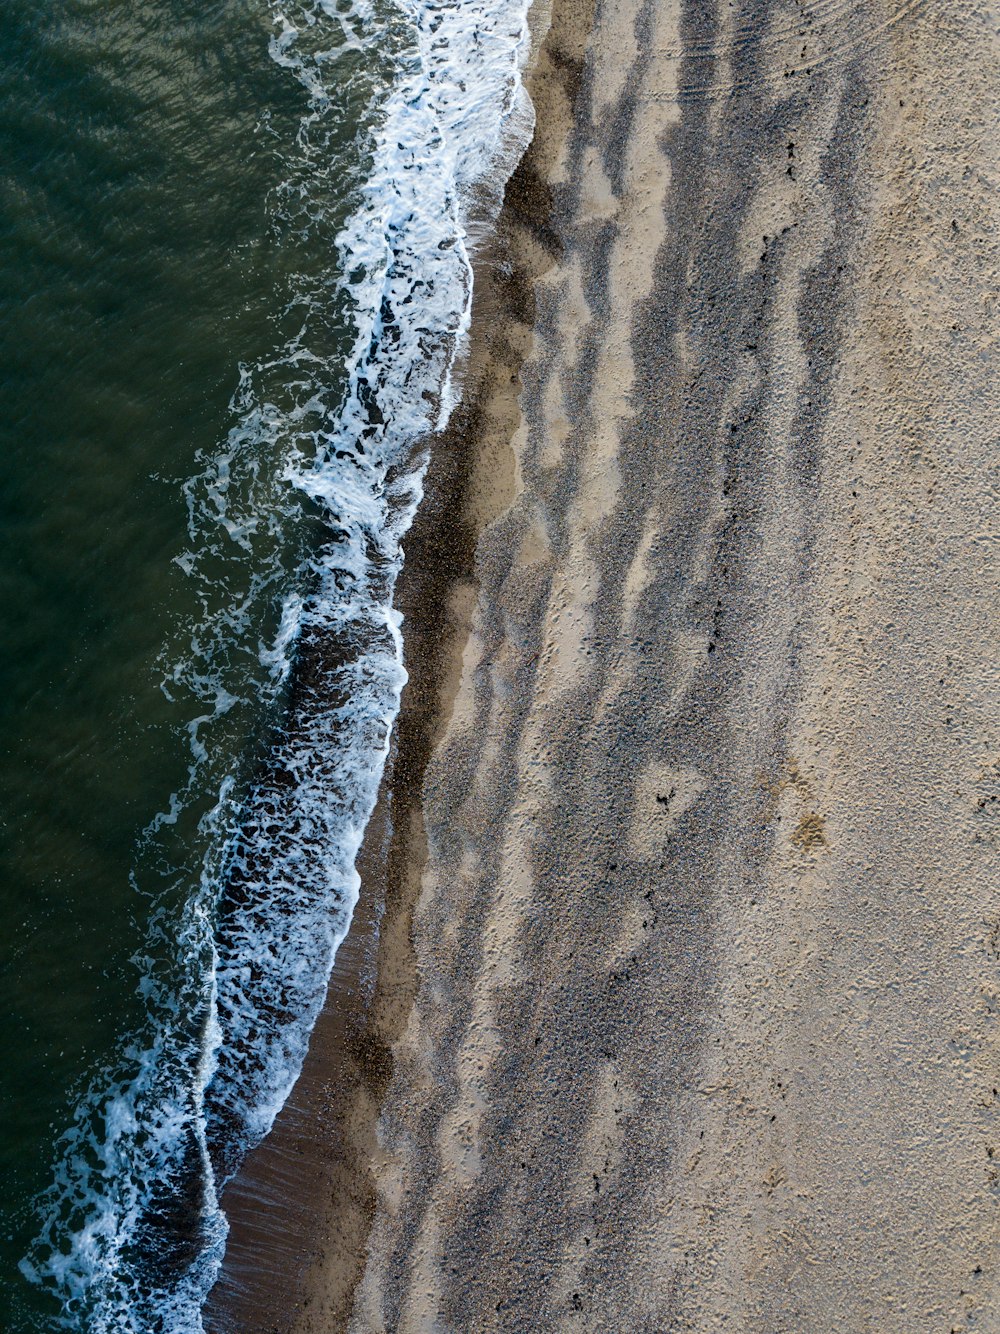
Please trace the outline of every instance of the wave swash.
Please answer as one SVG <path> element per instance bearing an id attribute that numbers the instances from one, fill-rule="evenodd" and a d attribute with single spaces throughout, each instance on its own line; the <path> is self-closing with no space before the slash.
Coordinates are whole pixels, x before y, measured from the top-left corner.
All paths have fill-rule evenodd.
<path id="1" fill-rule="evenodd" d="M 421 496 L 428 438 L 446 422 L 454 400 L 453 372 L 468 326 L 471 298 L 470 225 L 499 207 L 499 193 L 531 131 L 531 112 L 519 78 L 527 48 L 527 3 L 322 0 L 274 6 L 270 56 L 302 84 L 308 103 L 273 209 L 273 226 L 328 240 L 331 264 L 297 284 L 298 333 L 258 363 L 240 368 L 231 429 L 223 445 L 185 485 L 192 548 L 177 563 L 204 595 L 202 620 L 183 630 L 184 652 L 165 661 L 164 690 L 185 711 L 190 780 L 144 833 L 150 848 L 211 790 L 197 823 L 202 861 L 183 886 L 153 906 L 148 953 L 139 962 L 148 1023 L 123 1052 L 120 1068 L 94 1076 L 59 1147 L 54 1183 L 41 1203 L 44 1225 L 22 1271 L 56 1298 L 63 1326 L 96 1334 L 197 1334 L 205 1297 L 218 1275 L 228 1229 L 217 1196 L 249 1148 L 266 1135 L 297 1077 L 359 889 L 354 863 L 373 807 L 403 684 L 400 618 L 391 605 L 404 536 Z M 282 709 L 283 723 L 253 780 L 243 783 L 216 737 L 245 700 Z M 352 116 L 353 183 L 345 196 L 344 123 Z M 347 358 L 328 353 L 335 322 L 352 340 Z M 271 644 L 261 646 L 258 626 L 270 616 L 276 628 Z M 289 544 L 285 530 L 313 535 Z"/>

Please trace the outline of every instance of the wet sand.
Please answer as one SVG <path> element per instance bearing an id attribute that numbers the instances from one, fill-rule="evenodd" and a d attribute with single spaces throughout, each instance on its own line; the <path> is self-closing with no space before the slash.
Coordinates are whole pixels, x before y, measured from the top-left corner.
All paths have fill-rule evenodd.
<path id="1" fill-rule="evenodd" d="M 368 934 L 374 976 L 357 1013 L 350 1069 L 315 1058 L 340 1100 L 317 1139 L 328 1184 L 312 1257 L 274 1328 L 319 1331 L 704 1331 L 909 1333 L 1000 1328 L 1000 611 L 1000 457 L 997 453 L 997 36 L 986 2 L 729 4 L 557 2 L 536 16 L 536 138 L 511 187 L 497 240 L 482 257 L 466 401 L 440 448 L 401 589 L 411 681 L 367 861 L 366 886 L 386 886 L 382 930 Z"/>

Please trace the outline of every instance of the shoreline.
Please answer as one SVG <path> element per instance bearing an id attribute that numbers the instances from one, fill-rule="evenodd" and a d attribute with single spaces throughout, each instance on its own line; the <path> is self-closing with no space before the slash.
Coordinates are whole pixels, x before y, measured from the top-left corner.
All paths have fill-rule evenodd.
<path id="1" fill-rule="evenodd" d="M 404 542 L 406 557 L 397 582 L 395 605 L 403 613 L 404 663 L 409 673 L 375 809 L 366 831 L 358 863 L 363 888 L 348 934 L 337 956 L 324 1007 L 315 1026 L 303 1072 L 268 1136 L 249 1156 L 222 1196 L 231 1229 L 221 1276 L 204 1309 L 209 1334 L 269 1334 L 344 1327 L 347 1323 L 375 1205 L 373 1166 L 378 1158 L 376 1128 L 392 1069 L 391 1047 L 403 1032 L 419 981 L 408 932 L 426 850 L 421 811 L 422 784 L 429 756 L 457 694 L 474 601 L 475 548 L 485 526 L 506 508 L 515 491 L 514 460 L 509 443 L 518 419 L 516 376 L 530 343 L 534 283 L 551 261 L 550 203 L 534 160 L 545 137 L 535 134 L 511 176 L 494 229 L 477 247 L 472 315 L 460 395 L 447 429 L 434 435 L 421 505 Z M 574 73 L 539 72 L 546 37 L 552 32 L 552 5 L 535 0 L 530 18 L 534 45 L 523 78 L 534 105 L 549 106 L 545 83 L 572 80 Z"/>
<path id="2" fill-rule="evenodd" d="M 684 0 L 596 8 L 559 1 L 527 78 L 539 129 L 509 188 L 495 244 L 481 253 L 464 401 L 436 453 L 399 586 L 409 680 L 378 812 L 384 859 L 366 839 L 364 888 L 390 887 L 377 950 L 354 945 L 365 966 L 332 989 L 327 1023 L 348 1033 L 332 1058 L 321 1038 L 300 1084 L 333 1080 L 337 1101 L 290 1190 L 326 1198 L 307 1271 L 263 1281 L 240 1333 L 562 1329 L 927 1334 L 988 1322 L 1000 1299 L 996 975 L 1000 888 L 997 574 L 995 314 L 985 301 L 999 270 L 991 219 L 997 96 L 989 81 L 988 15 L 982 1 L 705 10 Z"/>

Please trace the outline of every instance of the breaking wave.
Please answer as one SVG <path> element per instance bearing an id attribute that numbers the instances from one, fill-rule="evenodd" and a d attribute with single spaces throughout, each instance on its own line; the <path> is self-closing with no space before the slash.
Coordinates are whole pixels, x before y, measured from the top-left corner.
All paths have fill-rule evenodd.
<path id="1" fill-rule="evenodd" d="M 121 1054 L 120 1067 L 95 1076 L 60 1144 L 53 1186 L 41 1203 L 44 1225 L 22 1271 L 56 1297 L 64 1326 L 100 1334 L 195 1334 L 202 1329 L 201 1309 L 220 1267 L 227 1229 L 218 1194 L 249 1148 L 267 1133 L 295 1081 L 358 895 L 355 861 L 376 796 L 403 685 L 401 623 L 392 603 L 405 534 L 419 502 L 429 446 L 453 406 L 455 366 L 468 328 L 472 286 L 470 228 L 498 208 L 500 190 L 530 134 L 531 114 L 519 77 L 527 49 L 527 3 L 498 0 L 316 0 L 274 4 L 270 54 L 302 87 L 306 109 L 270 214 L 275 233 L 304 237 L 327 258 L 293 283 L 293 336 L 240 370 L 228 436 L 184 487 L 191 545 L 176 560 L 202 610 L 163 653 L 163 685 L 190 753 L 187 784 L 147 826 L 142 847 L 168 885 L 152 903 L 148 951 L 137 961 L 149 1022 Z M 248 773 L 233 755 L 250 717 L 265 738 Z M 198 862 L 172 860 L 172 832 L 190 825 Z"/>

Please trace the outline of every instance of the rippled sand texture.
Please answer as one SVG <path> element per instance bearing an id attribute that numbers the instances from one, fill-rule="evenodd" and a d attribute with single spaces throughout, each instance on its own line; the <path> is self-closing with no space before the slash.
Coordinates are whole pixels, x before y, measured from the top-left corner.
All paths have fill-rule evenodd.
<path id="1" fill-rule="evenodd" d="M 580 72 L 572 52 L 590 13 L 559 0 L 534 78 L 541 124 L 523 182 L 552 203 L 550 220 L 534 226 L 535 317 L 509 465 L 511 503 L 482 534 L 471 632 L 423 791 L 429 845 L 412 929 L 420 987 L 400 1041 L 379 1127 L 376 1210 L 353 1330 L 900 1331 L 996 1330 L 1000 1305 L 1000 643 L 1000 468 L 995 314 L 998 49 L 987 1 L 718 4 L 601 0 Z"/>

